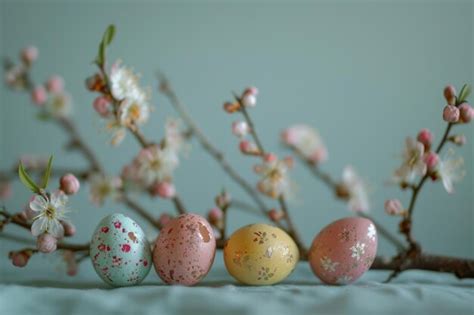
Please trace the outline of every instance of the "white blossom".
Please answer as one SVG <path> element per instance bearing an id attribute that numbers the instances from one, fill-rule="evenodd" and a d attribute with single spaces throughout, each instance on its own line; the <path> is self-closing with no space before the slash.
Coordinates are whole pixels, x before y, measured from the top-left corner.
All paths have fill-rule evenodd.
<path id="1" fill-rule="evenodd" d="M 99 206 L 103 205 L 106 198 L 111 197 L 116 197 L 118 190 L 121 186 L 121 182 L 120 178 L 110 177 L 98 173 L 92 175 L 90 179 L 90 199 L 92 203 Z"/>
<path id="2" fill-rule="evenodd" d="M 416 176 L 425 176 L 427 169 L 427 167 L 423 159 L 425 149 L 423 144 L 413 139 L 408 137 L 406 139 L 404 151 L 402 155 L 402 165 L 396 170 L 394 175 L 393 180 L 398 183 L 403 182 L 409 182 L 413 181 Z"/>
<path id="3" fill-rule="evenodd" d="M 462 157 L 455 158 L 454 150 L 450 149 L 446 154 L 444 158 L 439 161 L 438 168 L 438 173 L 442 181 L 444 187 L 448 193 L 454 193 L 454 183 L 460 181 L 464 177 L 466 173 L 463 167 L 464 165 L 464 161 Z"/>
<path id="4" fill-rule="evenodd" d="M 302 124 L 298 124 L 290 127 L 283 131 L 282 136 L 282 141 L 286 144 L 296 149 L 302 156 L 311 161 L 316 162 L 324 162 L 327 158 L 327 151 L 325 146 L 318 132 L 310 126 Z"/>
<path id="5" fill-rule="evenodd" d="M 31 227 L 31 231 L 34 236 L 38 236 L 43 233 L 48 233 L 57 238 L 63 237 L 64 233 L 64 228 L 60 221 L 65 219 L 65 214 L 67 211 L 66 207 L 68 198 L 62 191 L 56 191 L 48 197 L 40 195 L 36 195 L 30 203 L 29 205 L 30 209 L 34 212 L 33 223 Z"/>
<path id="6" fill-rule="evenodd" d="M 342 185 L 346 188 L 349 195 L 348 203 L 348 207 L 351 211 L 360 212 L 367 212 L 370 208 L 368 193 L 368 188 L 366 182 L 362 179 L 357 174 L 352 166 L 346 166 L 343 171 L 342 180 Z"/>
<path id="7" fill-rule="evenodd" d="M 254 169 L 256 173 L 260 175 L 261 177 L 257 185 L 258 190 L 262 193 L 272 198 L 279 198 L 280 196 L 291 197 L 293 190 L 293 185 L 289 177 L 289 166 L 286 160 L 280 160 L 275 157 L 269 160 L 264 160 L 263 164 L 256 165 Z"/>

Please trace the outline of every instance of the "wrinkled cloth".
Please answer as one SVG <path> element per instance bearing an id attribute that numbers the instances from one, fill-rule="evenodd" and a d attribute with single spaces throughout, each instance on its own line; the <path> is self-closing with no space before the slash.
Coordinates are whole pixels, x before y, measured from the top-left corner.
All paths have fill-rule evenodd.
<path id="1" fill-rule="evenodd" d="M 158 314 L 162 315 L 189 314 L 216 314 L 237 315 L 254 314 L 265 315 L 292 314 L 296 315 L 311 314 L 474 314 L 474 279 L 459 280 L 448 274 L 419 271 L 407 271 L 389 284 L 382 283 L 390 273 L 383 271 L 370 271 L 354 284 L 346 286 L 330 286 L 322 284 L 313 274 L 306 263 L 300 263 L 291 276 L 278 285 L 257 287 L 245 286 L 239 284 L 227 274 L 221 257 L 218 256 L 212 270 L 201 284 L 194 287 L 168 286 L 162 283 L 152 269 L 145 282 L 141 286 L 111 289 L 99 279 L 89 262 L 83 262 L 79 274 L 74 277 L 68 277 L 58 270 L 45 270 L 43 265 L 38 271 L 32 263 L 25 270 L 6 266 L 0 275 L 0 314 Z"/>

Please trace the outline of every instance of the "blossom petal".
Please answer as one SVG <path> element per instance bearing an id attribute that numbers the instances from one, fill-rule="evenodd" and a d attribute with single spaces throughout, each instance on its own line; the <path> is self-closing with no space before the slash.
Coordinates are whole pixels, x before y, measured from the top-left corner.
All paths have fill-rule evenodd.
<path id="1" fill-rule="evenodd" d="M 47 226 L 47 218 L 41 216 L 34 221 L 31 227 L 31 232 L 34 237 L 38 236 L 44 232 L 46 230 Z"/>
<path id="2" fill-rule="evenodd" d="M 40 195 L 36 195 L 33 199 L 29 204 L 29 205 L 31 209 L 32 210 L 37 212 L 42 211 L 48 207 L 48 202 L 44 197 Z"/>
<path id="3" fill-rule="evenodd" d="M 52 219 L 54 220 L 49 220 L 48 233 L 57 238 L 62 238 L 64 235 L 64 228 L 60 221 L 58 220 Z"/>
<path id="4" fill-rule="evenodd" d="M 56 208 L 65 206 L 67 203 L 68 199 L 67 195 L 63 192 L 59 190 L 53 193 L 50 198 L 51 198 L 50 202 L 52 206 Z"/>

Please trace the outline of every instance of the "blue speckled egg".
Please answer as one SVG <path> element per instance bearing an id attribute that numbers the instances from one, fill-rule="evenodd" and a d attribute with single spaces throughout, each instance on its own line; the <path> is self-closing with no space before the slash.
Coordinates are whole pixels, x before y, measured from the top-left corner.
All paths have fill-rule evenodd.
<path id="1" fill-rule="evenodd" d="M 152 261 L 150 245 L 141 227 L 132 219 L 122 214 L 116 213 L 108 216 L 102 219 L 94 232 L 90 245 L 90 256 L 96 272 L 106 283 L 115 287 L 130 286 L 141 283 L 149 273 Z"/>

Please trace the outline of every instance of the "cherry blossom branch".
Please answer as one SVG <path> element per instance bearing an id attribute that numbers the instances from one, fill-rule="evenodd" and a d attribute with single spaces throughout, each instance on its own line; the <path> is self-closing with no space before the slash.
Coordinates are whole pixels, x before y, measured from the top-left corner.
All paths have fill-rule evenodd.
<path id="1" fill-rule="evenodd" d="M 418 196 L 427 179 L 431 177 L 434 180 L 451 175 L 442 173 L 435 167 L 440 167 L 439 154 L 449 140 L 455 142 L 455 137 L 450 135 L 450 133 L 454 125 L 460 123 L 469 123 L 474 117 L 474 109 L 467 104 L 465 100 L 469 96 L 470 88 L 466 85 L 464 85 L 458 97 L 453 86 L 447 86 L 444 91 L 444 95 L 448 104 L 443 111 L 443 119 L 448 123 L 441 139 L 434 152 L 430 151 L 432 139 L 432 134 L 426 129 L 422 130 L 418 135 L 416 145 L 416 149 L 411 141 L 407 141 L 408 150 L 407 157 L 409 159 L 410 167 L 415 168 L 420 164 L 423 168 L 424 173 L 416 184 L 407 183 L 404 179 L 400 184 L 402 189 L 410 188 L 412 192 L 408 207 L 406 211 L 402 210 L 401 203 L 397 200 L 390 200 L 386 202 L 386 209 L 389 213 L 402 215 L 402 220 L 399 225 L 400 232 L 404 235 L 409 247 L 405 251 L 400 253 L 392 259 L 394 267 L 392 272 L 386 281 L 389 282 L 393 279 L 401 272 L 411 265 L 419 266 L 420 260 L 425 263 L 427 267 L 435 268 L 438 267 L 438 271 L 444 271 L 449 270 L 454 273 L 459 277 L 461 275 L 474 277 L 474 261 L 457 258 L 433 259 L 423 260 L 420 259 L 423 255 L 421 245 L 414 239 L 412 234 L 413 220 L 412 218 Z M 420 151 L 425 157 L 419 157 Z M 441 261 L 445 266 L 437 264 Z M 450 188 L 445 185 L 449 193 Z M 461 271 L 457 270 L 462 267 Z M 409 170 L 414 172 L 414 169 Z"/>
<path id="2" fill-rule="evenodd" d="M 222 168 L 249 196 L 253 200 L 264 217 L 267 217 L 268 208 L 251 184 L 247 182 L 244 178 L 240 176 L 238 171 L 234 169 L 226 159 L 223 153 L 216 148 L 208 139 L 189 114 L 175 93 L 166 77 L 160 74 L 160 91 L 165 95 L 188 127 L 190 132 L 195 136 L 203 148 Z"/>
<path id="3" fill-rule="evenodd" d="M 23 228 L 29 231 L 31 230 L 31 224 L 21 218 L 20 214 L 12 214 L 4 208 L 0 210 L 0 216 L 2 216 L 6 219 L 0 222 L 0 230 L 4 228 L 4 226 L 10 223 L 14 224 Z M 75 251 L 89 251 L 89 243 L 83 244 L 74 244 L 65 242 L 61 242 L 57 244 L 57 248 L 60 249 Z M 26 239 L 18 239 L 23 243 Z M 0 236 L 9 236 L 2 233 Z M 12 239 L 12 236 L 7 238 Z"/>
<path id="4" fill-rule="evenodd" d="M 58 116 L 60 117 L 52 117 L 56 123 L 66 131 L 70 138 L 68 143 L 67 148 L 74 149 L 81 153 L 84 158 L 89 162 L 90 168 L 89 170 L 71 173 L 76 174 L 81 178 L 86 179 L 90 176 L 89 175 L 96 172 L 101 174 L 105 174 L 105 171 L 103 167 L 100 163 L 94 152 L 81 137 L 73 121 L 67 117 Z M 155 226 L 157 225 L 156 221 L 148 212 L 135 202 L 126 202 L 125 205 Z M 26 84 L 24 89 L 28 92 L 33 93 L 35 85 L 28 71 L 25 71 L 24 75 Z M 139 131 L 130 131 L 135 135 L 137 139 L 145 139 Z M 8 180 L 12 177 L 6 172 L 0 172 L 0 180 L 2 176 Z M 124 192 L 123 195 L 126 201 L 131 201 Z M 59 170 L 57 170 L 52 173 L 59 175 Z M 15 224 L 19 225 L 23 224 L 20 222 L 15 222 Z M 17 174 L 17 169 L 15 169 L 15 174 Z M 139 140 L 141 143 L 144 142 Z"/>

